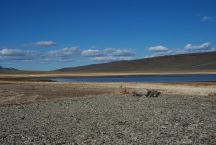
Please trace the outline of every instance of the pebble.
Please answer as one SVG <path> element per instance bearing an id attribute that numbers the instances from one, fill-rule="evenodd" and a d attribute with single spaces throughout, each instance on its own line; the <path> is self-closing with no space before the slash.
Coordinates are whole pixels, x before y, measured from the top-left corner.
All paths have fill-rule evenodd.
<path id="1" fill-rule="evenodd" d="M 164 94 L 157 98 L 146 98 L 140 99 L 129 95 L 105 94 L 107 95 L 90 96 L 90 99 L 75 101 L 70 99 L 66 100 L 39 102 L 35 105 L 34 103 L 25 104 L 23 109 L 19 109 L 15 106 L 11 106 L 1 107 L 0 112 L 0 144 L 10 145 L 11 144 L 18 144 L 21 142 L 25 142 L 28 144 L 50 144 L 65 143 L 78 145 L 90 143 L 93 144 L 170 144 L 174 145 L 183 144 L 187 145 L 194 144 L 198 144 L 203 145 L 213 143 L 215 139 L 215 134 L 208 135 L 210 132 L 214 132 L 216 127 L 215 123 L 216 117 L 212 108 L 216 104 L 207 100 L 209 97 L 201 96 L 166 95 Z M 206 104 L 205 109 L 200 108 L 199 104 L 205 100 Z M 202 120 L 202 126 L 200 121 L 196 120 Z M 187 123 L 184 127 L 181 125 Z M 29 121 L 21 121 L 24 119 Z M 169 103 L 164 104 L 165 101 Z"/>

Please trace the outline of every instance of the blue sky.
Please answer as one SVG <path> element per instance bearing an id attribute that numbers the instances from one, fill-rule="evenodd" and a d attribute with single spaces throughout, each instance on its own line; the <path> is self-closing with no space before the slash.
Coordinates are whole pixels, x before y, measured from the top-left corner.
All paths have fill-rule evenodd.
<path id="1" fill-rule="evenodd" d="M 156 56 L 183 53 L 211 51 L 215 50 L 216 44 L 216 0 L 19 0 L 0 0 L 0 66 L 9 67 L 14 67 L 19 69 L 34 70 L 52 70 L 58 68 L 121 60 L 126 60 Z"/>

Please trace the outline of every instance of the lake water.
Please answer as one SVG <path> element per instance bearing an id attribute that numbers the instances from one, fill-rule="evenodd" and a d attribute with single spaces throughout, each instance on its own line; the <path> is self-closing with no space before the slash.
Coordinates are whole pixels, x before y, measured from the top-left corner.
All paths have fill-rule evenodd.
<path id="1" fill-rule="evenodd" d="M 69 78 L 48 78 L 54 81 L 61 82 L 215 82 L 216 80 L 216 74 L 212 74 L 210 75 L 154 75 L 136 76 L 125 76 L 107 77 L 87 77 Z"/>

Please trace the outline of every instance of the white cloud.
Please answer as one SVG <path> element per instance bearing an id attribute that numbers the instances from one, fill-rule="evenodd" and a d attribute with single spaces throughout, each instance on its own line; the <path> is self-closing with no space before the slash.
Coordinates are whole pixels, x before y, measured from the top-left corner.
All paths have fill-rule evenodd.
<path id="1" fill-rule="evenodd" d="M 123 49 L 111 48 L 108 48 L 104 49 L 104 51 L 106 55 L 117 56 L 134 56 L 135 55 L 133 51 L 131 50 L 133 49 Z"/>
<path id="2" fill-rule="evenodd" d="M 188 53 L 192 53 L 207 52 L 214 51 L 215 49 L 216 48 L 212 47 L 211 43 L 207 42 L 199 45 L 188 44 L 183 48 L 185 49 L 178 50 L 176 54 L 182 53 L 180 54 Z"/>
<path id="3" fill-rule="evenodd" d="M 3 56 L 13 57 L 14 56 L 25 56 L 26 52 L 23 51 L 18 49 L 10 49 L 6 48 L 1 50 L 0 51 L 0 55 Z"/>
<path id="4" fill-rule="evenodd" d="M 46 47 L 56 45 L 56 42 L 52 41 L 37 41 L 39 42 L 34 42 L 33 45 L 37 46 Z"/>
<path id="5" fill-rule="evenodd" d="M 89 59 L 93 61 L 104 62 L 108 62 L 122 60 L 127 60 L 132 59 L 135 54 L 133 53 L 131 49 L 125 49 L 107 48 L 102 50 L 96 49 L 89 49 L 81 51 L 78 47 L 72 47 L 70 48 L 65 48 L 53 51 L 49 51 L 47 54 L 47 58 L 48 56 L 49 60 L 51 59 L 59 59 L 59 61 L 65 60 L 64 61 L 70 60 L 75 57 L 78 56 L 85 56 L 92 57 Z"/>
<path id="6" fill-rule="evenodd" d="M 187 44 L 185 47 L 186 50 L 208 50 L 212 48 L 211 43 L 207 42 L 199 45 Z"/>
<path id="7" fill-rule="evenodd" d="M 111 56 L 99 56 L 91 58 L 92 61 L 101 62 L 108 62 L 115 61 L 115 58 Z"/>
<path id="8" fill-rule="evenodd" d="M 0 59 L 3 60 L 34 60 L 36 59 L 42 61 L 62 61 L 67 61 L 75 59 L 73 58 L 79 56 L 80 56 L 80 49 L 77 47 L 67 47 L 65 48 L 56 50 L 45 52 L 33 51 L 17 49 L 10 49 L 6 48 L 4 49 L 0 49 Z"/>
<path id="9" fill-rule="evenodd" d="M 123 60 L 127 60 L 132 59 L 135 54 L 134 53 L 132 50 L 133 49 L 126 49 L 110 48 L 106 48 L 102 50 L 94 49 L 90 49 L 82 51 L 82 55 L 85 56 L 90 56 L 92 61 L 103 62 L 107 62 Z"/>
<path id="10" fill-rule="evenodd" d="M 216 50 L 214 49 L 216 48 L 212 47 L 211 43 L 207 42 L 199 45 L 188 44 L 183 48 L 176 49 L 170 50 L 167 48 L 163 46 L 159 46 L 151 47 L 147 50 L 149 50 L 153 52 L 153 54 L 151 55 L 146 56 L 146 57 L 150 57 L 163 56 L 167 55 L 184 54 L 191 53 L 208 52 Z"/>
<path id="11" fill-rule="evenodd" d="M 67 59 L 71 59 L 71 57 L 75 56 L 80 55 L 80 49 L 77 47 L 67 47 L 62 49 L 51 51 L 48 52 L 47 55 L 49 58 L 56 58 Z"/>
<path id="12" fill-rule="evenodd" d="M 84 56 L 99 56 L 103 55 L 101 51 L 97 49 L 90 49 L 86 50 L 83 50 L 81 54 Z"/>
<path id="13" fill-rule="evenodd" d="M 21 49 L 0 49 L 0 59 L 3 60 L 28 60 L 32 60 L 36 59 L 44 62 L 53 61 L 61 61 L 66 62 L 71 61 L 78 57 L 82 58 L 83 57 L 90 57 L 90 60 L 97 61 L 108 61 L 127 60 L 132 58 L 134 57 L 131 57 L 135 55 L 132 49 L 124 49 L 114 48 L 96 49 L 95 46 L 94 46 L 89 49 L 83 50 L 77 47 L 68 47 L 60 49 L 53 50 L 47 51 L 32 51 Z M 39 41 L 31 44 L 38 46 L 49 46 L 57 44 L 53 41 Z"/>
<path id="14" fill-rule="evenodd" d="M 17 49 L 13 49 L 5 48 L 6 49 L 1 49 L 0 52 L 0 58 L 4 60 L 26 60 L 35 59 L 41 57 L 42 53 L 35 51 L 30 51 Z"/>
<path id="15" fill-rule="evenodd" d="M 116 51 L 116 48 L 106 48 L 103 50 L 107 53 L 112 53 Z"/>
<path id="16" fill-rule="evenodd" d="M 89 53 L 91 52 L 91 54 L 96 54 L 98 55 L 93 55 L 91 56 L 96 56 L 91 58 L 92 61 L 103 62 L 109 62 L 123 60 L 128 60 L 132 59 L 135 54 L 134 53 L 132 50 L 133 49 L 126 49 L 110 48 L 106 48 L 100 51 L 99 50 L 95 51 L 85 51 Z"/>
<path id="17" fill-rule="evenodd" d="M 156 54 L 153 55 L 158 56 L 160 56 L 171 55 L 175 53 L 176 52 L 174 52 L 170 50 L 167 51 L 154 53 Z"/>
<path id="18" fill-rule="evenodd" d="M 203 23 L 204 21 L 208 21 L 213 20 L 213 17 L 207 16 L 203 16 L 202 19 Z"/>
<path id="19" fill-rule="evenodd" d="M 133 57 L 125 56 L 127 57 L 123 56 L 118 57 L 116 56 L 97 56 L 99 57 L 95 57 L 91 58 L 92 61 L 99 62 L 109 62 L 116 61 L 125 60 L 129 60 L 133 59 Z"/>
<path id="20" fill-rule="evenodd" d="M 167 52 L 169 49 L 168 48 L 161 45 L 156 46 L 150 47 L 147 49 L 153 52 Z"/>

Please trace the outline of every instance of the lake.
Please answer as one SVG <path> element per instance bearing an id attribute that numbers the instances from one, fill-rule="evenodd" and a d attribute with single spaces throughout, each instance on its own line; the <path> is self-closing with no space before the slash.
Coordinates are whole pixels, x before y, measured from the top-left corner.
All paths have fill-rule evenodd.
<path id="1" fill-rule="evenodd" d="M 82 77 L 64 78 L 47 78 L 53 81 L 60 82 L 215 82 L 216 80 L 216 74 L 209 74 L 207 75 L 151 75 L 133 76 L 118 76 L 100 77 Z"/>

